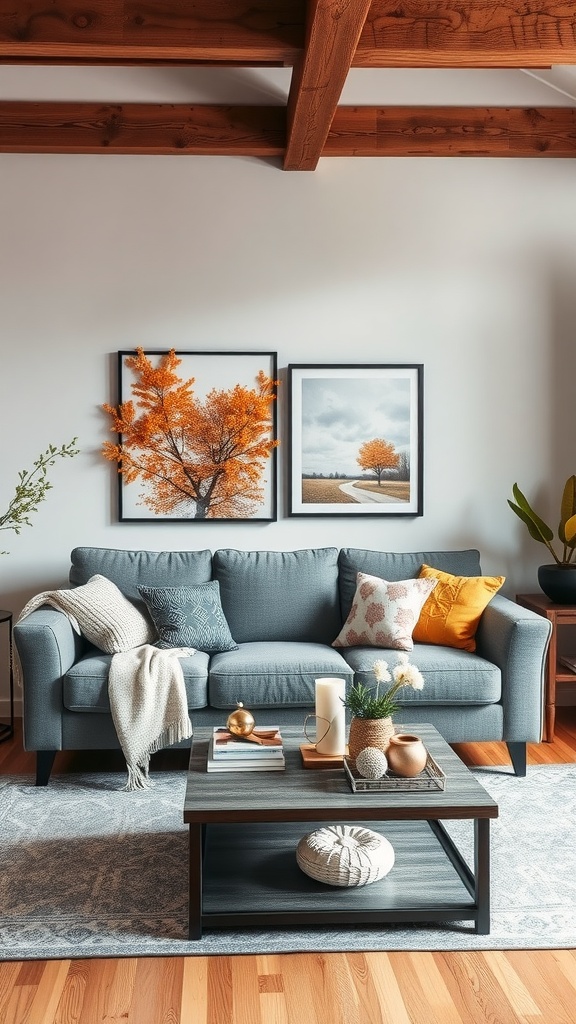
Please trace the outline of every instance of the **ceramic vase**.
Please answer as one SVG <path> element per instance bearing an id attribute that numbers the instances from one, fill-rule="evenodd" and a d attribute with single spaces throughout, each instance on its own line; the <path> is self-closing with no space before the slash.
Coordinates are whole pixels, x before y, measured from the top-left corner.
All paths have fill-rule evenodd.
<path id="1" fill-rule="evenodd" d="M 391 737 L 394 735 L 394 725 L 391 717 L 379 719 L 365 719 L 353 717 L 350 722 L 348 746 L 350 760 L 355 762 L 356 758 L 361 751 L 368 747 L 376 748 L 387 754 Z"/>
<path id="2" fill-rule="evenodd" d="M 538 567 L 538 581 L 541 589 L 552 602 L 558 604 L 568 604 L 572 605 L 576 603 L 576 565 L 566 565 L 549 564 Z"/>
<path id="3" fill-rule="evenodd" d="M 387 752 L 388 764 L 390 769 L 402 777 L 411 778 L 417 776 L 424 769 L 427 759 L 427 751 L 421 739 L 413 734 L 396 734 L 390 738 L 390 742 Z"/>

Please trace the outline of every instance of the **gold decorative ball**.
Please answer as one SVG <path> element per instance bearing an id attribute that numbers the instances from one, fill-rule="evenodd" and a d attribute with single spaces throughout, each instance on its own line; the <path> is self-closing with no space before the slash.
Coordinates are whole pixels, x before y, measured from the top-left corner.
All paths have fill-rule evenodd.
<path id="1" fill-rule="evenodd" d="M 227 727 L 231 733 L 240 736 L 248 736 L 253 731 L 255 723 L 254 717 L 248 710 L 244 708 L 242 702 L 237 702 L 237 709 L 230 714 L 227 719 Z"/>

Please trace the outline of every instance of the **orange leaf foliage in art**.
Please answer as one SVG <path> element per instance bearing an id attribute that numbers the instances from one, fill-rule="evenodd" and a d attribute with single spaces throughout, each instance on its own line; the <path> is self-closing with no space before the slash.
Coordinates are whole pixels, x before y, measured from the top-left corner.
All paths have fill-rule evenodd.
<path id="1" fill-rule="evenodd" d="M 140 347 L 134 356 L 127 357 L 125 365 L 134 372 L 136 379 L 131 388 L 135 401 L 124 402 L 117 408 L 106 404 L 102 407 L 112 416 L 112 430 L 121 435 L 122 444 L 104 443 L 104 457 L 116 463 L 127 484 L 140 479 L 146 486 L 141 501 L 156 514 L 176 514 L 180 518 L 249 518 L 261 503 L 264 493 L 261 484 L 265 461 L 278 443 L 272 437 L 272 408 L 277 383 L 260 370 L 254 388 L 237 385 L 228 391 L 213 389 L 202 403 L 194 396 L 195 377 L 185 381 L 175 372 L 181 361 L 173 350 L 162 356 L 155 368 Z"/>
<path id="2" fill-rule="evenodd" d="M 399 456 L 396 452 L 393 444 L 382 439 L 374 439 L 366 442 L 361 446 L 357 460 L 362 469 L 367 470 L 372 470 L 377 476 L 379 486 L 382 474 L 386 469 L 397 468 L 399 463 Z"/>

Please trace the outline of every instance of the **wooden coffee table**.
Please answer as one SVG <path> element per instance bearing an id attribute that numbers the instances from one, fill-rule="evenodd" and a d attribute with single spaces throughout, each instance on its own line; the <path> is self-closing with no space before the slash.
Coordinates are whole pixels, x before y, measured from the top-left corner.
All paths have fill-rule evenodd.
<path id="1" fill-rule="evenodd" d="M 304 740 L 301 728 L 283 728 L 287 770 L 279 772 L 206 773 L 206 760 L 211 728 L 199 728 L 194 731 L 184 808 L 184 821 L 189 824 L 189 939 L 200 939 L 203 927 L 275 927 L 308 924 L 372 924 L 471 921 L 479 935 L 490 931 L 490 819 L 498 817 L 498 806 L 432 725 L 418 724 L 403 725 L 403 731 L 418 733 L 446 776 L 446 790 L 402 792 L 351 792 L 343 768 L 316 770 L 302 768 L 299 746 Z M 296 847 L 301 837 L 326 823 L 361 823 L 385 835 L 394 846 L 396 861 L 390 873 L 381 880 L 362 887 L 340 888 L 323 885 L 304 874 L 296 864 Z M 442 823 L 453 818 L 473 820 L 474 865 L 471 870 Z"/>

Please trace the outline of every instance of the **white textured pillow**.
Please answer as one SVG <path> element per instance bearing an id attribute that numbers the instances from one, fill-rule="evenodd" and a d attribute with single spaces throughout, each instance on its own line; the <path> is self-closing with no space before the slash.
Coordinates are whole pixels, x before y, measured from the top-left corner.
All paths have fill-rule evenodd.
<path id="1" fill-rule="evenodd" d="M 83 634 L 89 641 L 104 652 L 112 654 L 123 652 L 153 641 L 155 634 L 153 627 L 139 609 L 127 599 L 113 582 L 101 575 L 93 575 L 85 585 L 76 588 L 48 591 L 35 596 L 26 604 L 19 617 L 18 622 L 44 604 L 49 604 L 67 615 L 76 631 Z"/>
<path id="2" fill-rule="evenodd" d="M 414 579 L 392 582 L 358 572 L 356 593 L 347 620 L 332 646 L 341 647 L 368 646 L 409 651 L 413 649 L 412 633 L 418 620 L 423 604 L 436 585 L 434 579 L 421 577 Z"/>

